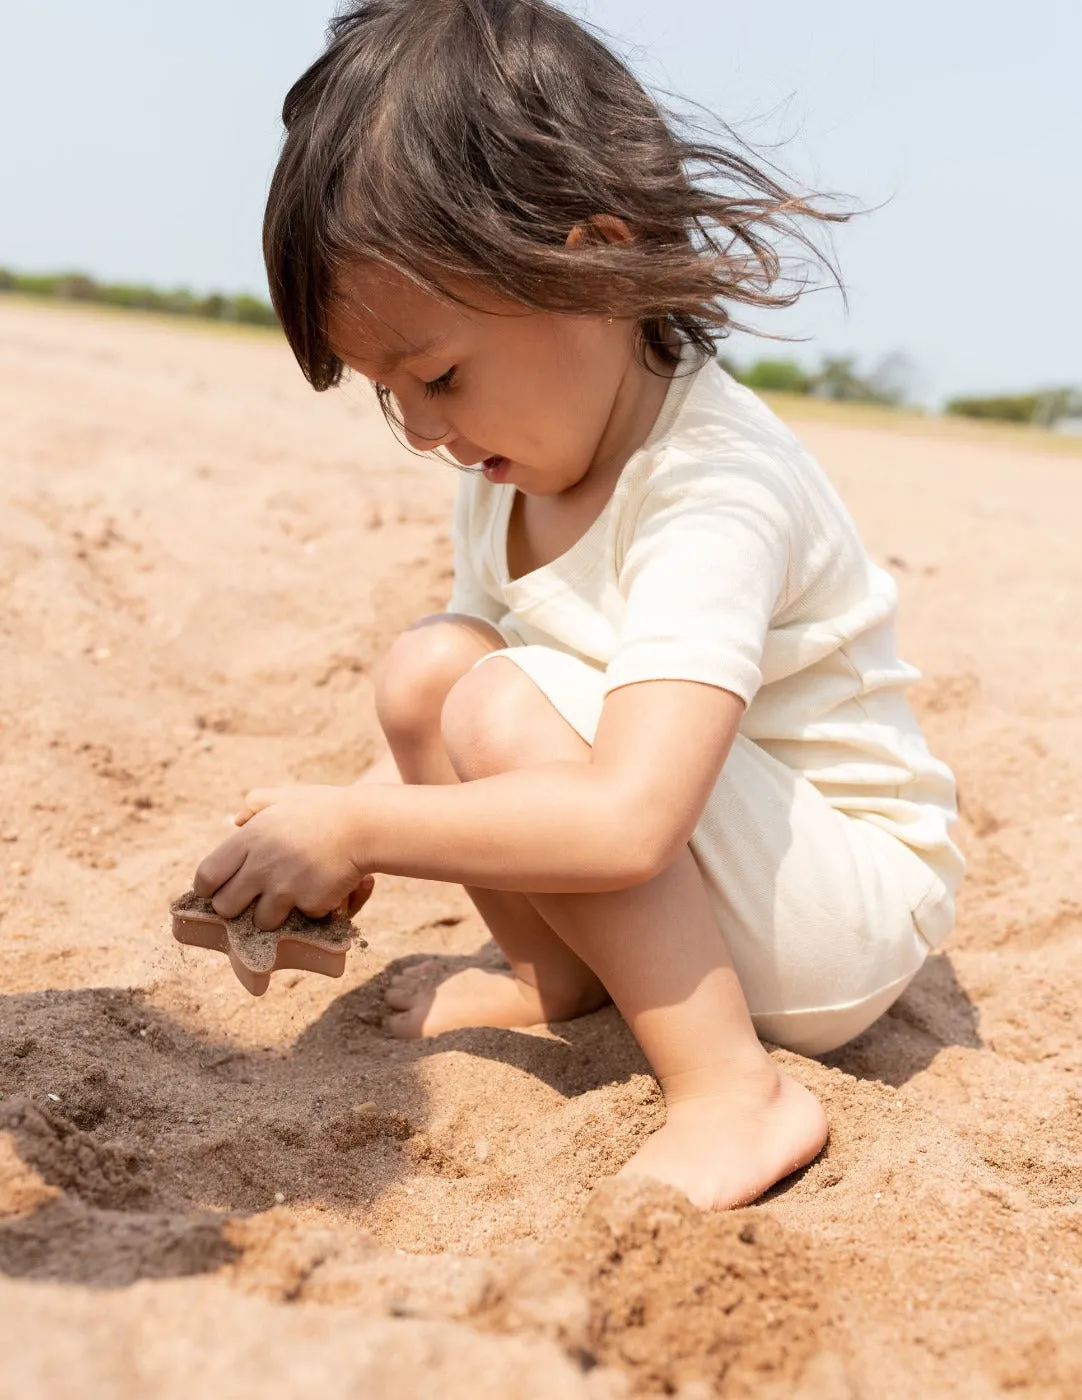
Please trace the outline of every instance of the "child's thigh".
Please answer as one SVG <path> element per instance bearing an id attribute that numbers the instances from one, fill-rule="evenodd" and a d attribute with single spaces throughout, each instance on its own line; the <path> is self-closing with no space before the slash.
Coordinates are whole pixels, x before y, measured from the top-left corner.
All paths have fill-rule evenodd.
<path id="1" fill-rule="evenodd" d="M 909 848 L 871 824 L 837 813 L 813 785 L 742 736 L 738 737 L 691 842 L 760 1035 L 803 1053 L 824 1053 L 860 1033 L 894 1001 L 921 966 L 929 950 L 914 921 L 914 912 L 939 883 L 933 872 Z"/>
<path id="2" fill-rule="evenodd" d="M 923 964 L 929 947 L 917 928 L 912 911 L 931 900 L 951 898 L 932 872 L 909 848 L 871 824 L 838 814 L 813 785 L 739 734 L 690 842 L 761 1037 L 803 1053 L 824 1053 L 860 1033 L 892 1003 Z M 592 744 L 604 701 L 605 674 L 572 655 L 545 646 L 525 644 L 494 653 L 518 664 L 586 743 Z"/>

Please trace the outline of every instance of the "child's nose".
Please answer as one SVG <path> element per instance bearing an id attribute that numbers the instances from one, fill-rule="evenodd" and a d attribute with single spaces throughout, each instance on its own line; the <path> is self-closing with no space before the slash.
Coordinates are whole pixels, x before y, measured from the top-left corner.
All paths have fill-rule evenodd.
<path id="1" fill-rule="evenodd" d="M 433 411 L 430 403 L 407 405 L 400 403 L 403 431 L 410 446 L 417 451 L 431 451 L 454 440 L 457 434 L 443 415 Z"/>
<path id="2" fill-rule="evenodd" d="M 408 443 L 415 451 L 426 452 L 432 451 L 453 441 L 455 437 L 453 430 L 445 429 L 440 432 L 427 431 L 419 432 L 412 425 L 406 424 L 404 428 L 404 434 Z"/>

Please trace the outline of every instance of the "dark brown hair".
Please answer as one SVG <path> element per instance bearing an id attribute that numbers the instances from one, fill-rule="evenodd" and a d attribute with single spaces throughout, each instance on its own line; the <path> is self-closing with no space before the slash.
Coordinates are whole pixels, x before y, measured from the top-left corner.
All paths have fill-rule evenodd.
<path id="1" fill-rule="evenodd" d="M 327 339 L 327 311 L 341 273 L 360 259 L 388 263 L 441 295 L 469 278 L 533 310 L 632 317 L 640 324 L 642 345 L 671 360 L 672 333 L 711 354 L 732 323 L 727 302 L 767 308 L 793 304 L 804 281 L 785 282 L 776 236 L 791 234 L 808 254 L 817 252 L 801 220 L 840 221 L 849 217 L 792 192 L 749 158 L 682 129 L 592 32 L 545 0 L 360 0 L 331 21 L 326 51 L 289 90 L 282 110 L 286 134 L 270 190 L 264 224 L 264 254 L 274 308 L 304 373 L 317 390 L 337 384 L 344 368 Z M 634 241 L 615 244 L 593 238 L 569 248 L 568 233 L 602 214 L 625 221 Z"/>

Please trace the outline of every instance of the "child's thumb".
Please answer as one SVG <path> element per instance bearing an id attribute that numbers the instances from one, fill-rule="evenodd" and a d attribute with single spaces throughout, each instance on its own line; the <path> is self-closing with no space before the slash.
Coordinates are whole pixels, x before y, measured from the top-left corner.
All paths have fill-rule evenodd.
<path id="1" fill-rule="evenodd" d="M 235 816 L 234 821 L 237 826 L 242 826 L 252 817 L 277 801 L 279 789 L 273 788 L 264 788 L 251 790 L 246 796 L 241 808 Z"/>
<path id="2" fill-rule="evenodd" d="M 370 897 L 374 889 L 375 880 L 373 875 L 368 875 L 363 878 L 358 886 L 350 894 L 347 901 L 347 914 L 352 918 L 364 905 Z"/>

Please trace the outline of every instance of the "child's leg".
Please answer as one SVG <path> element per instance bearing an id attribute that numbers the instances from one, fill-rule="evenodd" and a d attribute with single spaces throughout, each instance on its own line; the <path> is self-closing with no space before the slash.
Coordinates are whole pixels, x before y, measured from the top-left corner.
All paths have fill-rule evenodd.
<path id="1" fill-rule="evenodd" d="M 610 998 L 600 981 L 557 935 L 523 894 L 471 889 L 467 891 L 512 969 L 511 973 L 472 968 L 440 984 L 437 1004 L 432 983 L 437 964 L 424 963 L 397 978 L 387 993 L 387 1001 L 399 1014 L 388 1017 L 387 1030 L 407 1038 L 468 1026 L 519 1027 L 570 1019 L 605 1004 Z M 460 779 L 449 759 L 441 732 L 442 711 L 449 692 L 485 654 L 505 645 L 497 631 L 474 619 L 440 616 L 426 619 L 399 638 L 380 668 L 376 685 L 377 713 L 403 782 L 423 784 L 457 783 Z M 524 762 L 542 762 L 550 756 L 539 747 L 524 753 Z"/>
<path id="2" fill-rule="evenodd" d="M 814 1096 L 777 1070 L 757 1039 L 733 965 L 693 857 L 687 849 L 671 867 L 646 885 L 616 893 L 529 896 L 528 901 L 545 923 L 600 979 L 624 1016 L 659 1079 L 669 1111 L 667 1125 L 651 1137 L 624 1170 L 669 1181 L 704 1206 L 729 1206 L 751 1199 L 817 1154 L 826 1138 L 826 1119 Z M 590 750 L 517 666 L 492 661 L 477 684 L 463 683 L 445 710 L 443 732 L 450 760 L 462 780 L 471 780 L 547 758 L 586 761 Z M 422 979 L 404 979 L 394 991 L 405 1033 L 424 1034 L 445 1026 L 445 1007 L 453 1013 L 454 1025 L 467 1023 L 469 987 L 458 974 L 432 990 Z"/>

